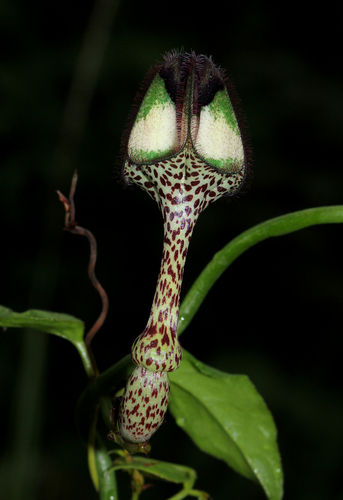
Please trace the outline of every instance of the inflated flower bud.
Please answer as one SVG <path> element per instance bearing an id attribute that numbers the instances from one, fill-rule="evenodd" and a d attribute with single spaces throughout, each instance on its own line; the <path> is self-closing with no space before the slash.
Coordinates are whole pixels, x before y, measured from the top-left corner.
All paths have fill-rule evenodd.
<path id="1" fill-rule="evenodd" d="M 121 401 L 118 420 L 120 432 L 126 441 L 133 443 L 146 442 L 160 425 L 167 407 L 169 390 L 168 372 L 178 369 L 181 360 L 182 352 L 177 334 L 180 294 L 186 256 L 194 225 L 200 213 L 212 202 L 223 196 L 232 196 L 241 189 L 247 176 L 248 160 L 236 111 L 232 102 L 232 88 L 221 72 L 207 56 L 184 53 L 172 53 L 166 55 L 164 63 L 155 66 L 150 72 L 145 83 L 145 88 L 137 98 L 131 126 L 123 141 L 124 164 L 122 174 L 126 183 L 139 185 L 157 202 L 162 213 L 164 224 L 164 242 L 161 266 L 154 298 L 147 326 L 134 342 L 131 352 L 133 361 L 137 366 L 130 378 Z M 143 401 L 152 400 L 152 393 L 156 394 L 154 411 L 148 410 Z"/>
<path id="2" fill-rule="evenodd" d="M 126 440 L 132 442 L 147 442 L 160 426 L 163 421 L 165 413 L 167 409 L 169 397 L 169 378 L 167 372 L 150 372 L 143 367 L 137 366 L 131 375 L 128 381 L 123 395 L 120 402 L 119 415 L 119 430 L 122 437 Z"/>

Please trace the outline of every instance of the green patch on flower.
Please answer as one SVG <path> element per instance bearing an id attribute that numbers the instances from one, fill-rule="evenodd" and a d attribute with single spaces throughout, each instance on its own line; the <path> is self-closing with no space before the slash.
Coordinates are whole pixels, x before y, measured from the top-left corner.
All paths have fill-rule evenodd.
<path id="1" fill-rule="evenodd" d="M 136 162 L 140 161 L 139 160 L 143 163 L 147 163 L 161 160 L 171 156 L 171 152 L 170 149 L 163 150 L 157 149 L 159 150 L 152 150 L 148 151 L 141 149 L 132 148 L 131 150 L 130 148 L 130 156 L 135 159 Z"/>
<path id="2" fill-rule="evenodd" d="M 220 90 L 215 94 L 214 98 L 210 104 L 208 104 L 208 108 L 214 120 L 224 117 L 225 121 L 237 135 L 240 135 L 240 132 L 235 114 L 229 97 L 226 90 Z"/>
<path id="3" fill-rule="evenodd" d="M 153 107 L 162 106 L 163 109 L 166 104 L 170 105 L 172 102 L 168 93 L 165 87 L 165 84 L 162 78 L 157 74 L 154 79 L 145 95 L 138 112 L 136 119 L 136 122 L 146 118 Z"/>

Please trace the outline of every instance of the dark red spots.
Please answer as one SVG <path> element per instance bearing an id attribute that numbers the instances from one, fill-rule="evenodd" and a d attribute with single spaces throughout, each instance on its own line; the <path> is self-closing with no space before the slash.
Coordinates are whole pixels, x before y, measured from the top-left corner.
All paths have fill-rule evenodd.
<path id="1" fill-rule="evenodd" d="M 158 340 L 156 338 L 155 340 L 151 341 L 149 345 L 145 347 L 145 351 L 146 351 L 150 348 L 156 348 L 158 344 Z"/>
<path id="2" fill-rule="evenodd" d="M 181 268 L 181 264 L 178 262 L 177 264 L 178 278 L 180 281 L 182 278 L 183 273 L 182 269 L 184 268 Z M 185 249 L 185 251 L 187 254 L 187 249 Z M 184 257 L 185 259 L 186 255 L 185 253 L 185 257 Z"/>
<path id="3" fill-rule="evenodd" d="M 153 362 L 153 358 L 149 357 L 151 358 L 149 358 L 146 360 L 146 364 L 147 366 L 151 366 Z"/>
<path id="4" fill-rule="evenodd" d="M 175 359 L 176 363 L 178 363 L 179 364 L 181 360 L 181 356 L 177 356 L 175 353 Z"/>
<path id="5" fill-rule="evenodd" d="M 152 406 L 148 406 L 147 410 L 146 411 L 146 418 L 149 419 L 150 413 L 152 408 L 150 407 Z"/>
<path id="6" fill-rule="evenodd" d="M 145 181 L 144 186 L 149 189 L 153 187 L 152 183 L 148 182 L 146 182 Z"/>
<path id="7" fill-rule="evenodd" d="M 142 393 L 142 388 L 139 388 L 138 392 L 138 396 L 140 397 Z"/>
<path id="8" fill-rule="evenodd" d="M 191 207 L 187 206 L 185 208 L 185 212 L 188 217 L 190 215 L 192 211 Z"/>
<path id="9" fill-rule="evenodd" d="M 185 237 L 186 237 L 191 234 L 191 233 L 193 229 L 193 225 L 191 224 L 190 224 L 187 229 L 186 234 L 185 232 Z M 187 247 L 185 250 L 187 254 Z"/>
<path id="10" fill-rule="evenodd" d="M 178 205 L 180 203 L 180 199 L 176 196 L 172 197 L 172 195 L 168 193 L 166 196 L 167 200 L 171 202 L 172 205 Z"/>
<path id="11" fill-rule="evenodd" d="M 202 187 L 200 186 L 195 190 L 195 194 L 198 195 L 199 195 L 202 190 Z"/>
<path id="12" fill-rule="evenodd" d="M 183 176 L 183 171 L 181 170 L 182 171 L 178 173 L 180 174 L 174 174 L 174 179 L 181 180 Z"/>
<path id="13" fill-rule="evenodd" d="M 176 274 L 173 270 L 172 266 L 169 266 L 167 272 L 167 273 L 171 278 L 174 283 L 175 283 Z"/>
<path id="14" fill-rule="evenodd" d="M 133 408 L 131 413 L 133 414 L 138 413 L 138 410 L 140 405 L 138 404 L 133 407 L 135 408 Z"/>
<path id="15" fill-rule="evenodd" d="M 172 233 L 172 239 L 174 242 L 176 238 L 179 234 L 180 236 L 180 231 L 181 231 L 179 227 L 177 230 L 173 230 Z"/>
<path id="16" fill-rule="evenodd" d="M 146 329 L 144 332 L 144 336 L 146 337 L 150 336 L 151 337 L 156 335 L 157 331 L 157 325 L 155 324 L 150 324 Z M 143 345 L 144 348 L 143 342 L 142 344 L 140 344 Z"/>
<path id="17" fill-rule="evenodd" d="M 190 195 L 186 195 L 184 198 L 183 196 L 182 203 L 184 203 L 192 201 L 193 197 L 193 195 L 189 194 Z"/>
<path id="18" fill-rule="evenodd" d="M 169 336 L 168 336 L 167 332 L 165 332 L 161 340 L 161 344 L 163 347 L 166 343 L 167 346 L 169 346 L 170 342 Z"/>

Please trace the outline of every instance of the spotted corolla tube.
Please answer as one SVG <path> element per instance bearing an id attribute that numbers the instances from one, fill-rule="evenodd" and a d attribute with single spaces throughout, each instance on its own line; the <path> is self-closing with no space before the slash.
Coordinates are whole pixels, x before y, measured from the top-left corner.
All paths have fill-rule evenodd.
<path id="1" fill-rule="evenodd" d="M 111 437 L 131 451 L 150 451 L 149 440 L 163 422 L 169 399 L 169 380 L 168 373 L 177 369 L 181 363 L 182 352 L 177 332 L 181 284 L 188 247 L 195 223 L 200 213 L 211 203 L 221 197 L 234 195 L 242 188 L 247 176 L 249 161 L 241 127 L 233 101 L 233 89 L 221 70 L 213 64 L 212 60 L 203 55 L 173 52 L 166 55 L 164 62 L 153 67 L 147 77 L 143 90 L 138 96 L 129 131 L 123 138 L 124 164 L 122 174 L 126 184 L 137 184 L 156 201 L 163 215 L 164 237 L 162 260 L 155 293 L 147 325 L 134 342 L 131 351 L 132 359 L 136 366 L 128 381 L 117 411 L 112 414 L 113 431 Z"/>

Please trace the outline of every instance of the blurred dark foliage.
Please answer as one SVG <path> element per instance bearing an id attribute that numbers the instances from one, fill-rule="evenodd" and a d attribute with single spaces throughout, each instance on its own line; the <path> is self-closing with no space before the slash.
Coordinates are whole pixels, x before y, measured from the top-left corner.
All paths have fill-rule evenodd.
<path id="1" fill-rule="evenodd" d="M 199 218 L 188 256 L 183 287 L 185 293 L 212 255 L 237 234 L 260 222 L 285 213 L 310 207 L 343 204 L 342 134 L 343 126 L 343 101 L 340 16 L 325 7 L 302 8 L 299 3 L 276 5 L 257 2 L 229 2 L 223 10 L 218 3 L 202 7 L 186 0 L 181 5 L 167 2 L 153 3 L 122 0 L 115 14 L 88 112 L 74 130 L 72 123 L 62 124 L 74 72 L 93 9 L 93 1 L 43 1 L 2 0 L 0 8 L 1 73 L 0 152 L 1 275 L 0 303 L 17 311 L 35 308 L 69 313 L 84 320 L 88 329 L 100 313 L 100 301 L 87 279 L 88 248 L 86 239 L 63 232 L 64 214 L 55 192 L 57 188 L 67 195 L 73 170 L 78 168 L 79 180 L 75 199 L 77 223 L 93 231 L 98 241 L 97 275 L 110 297 L 110 312 L 106 324 L 94 342 L 94 353 L 102 371 L 128 353 L 133 340 L 145 327 L 157 277 L 162 241 L 162 222 L 156 205 L 139 189 L 122 189 L 115 168 L 122 132 L 137 88 L 148 69 L 164 52 L 178 47 L 210 55 L 233 78 L 249 127 L 254 155 L 254 174 L 251 190 L 235 203 L 217 202 Z M 182 344 L 202 361 L 229 372 L 248 374 L 270 407 L 277 424 L 285 474 L 285 500 L 342 500 L 343 422 L 341 325 L 343 297 L 342 226 L 334 225 L 313 228 L 259 244 L 237 260 L 217 283 L 182 338 Z M 1 433 L 4 446 L 0 470 L 0 497 L 8 499 L 97 499 L 88 475 L 85 449 L 77 437 L 74 420 L 74 406 L 87 381 L 75 349 L 62 339 L 10 329 L 0 335 Z M 199 473 L 197 488 L 209 491 L 214 498 L 248 500 L 264 498 L 259 489 L 214 459 L 201 454 L 170 418 L 152 440 L 154 457 L 193 466 Z M 174 490 L 156 485 L 143 494 L 142 498 L 167 498 Z M 122 499 L 129 498 L 128 477 L 120 473 Z M 29 460 L 20 466 L 22 442 L 27 442 Z M 34 404 L 35 426 L 28 425 L 29 406 Z M 21 475 L 29 481 L 24 496 L 20 496 Z"/>

